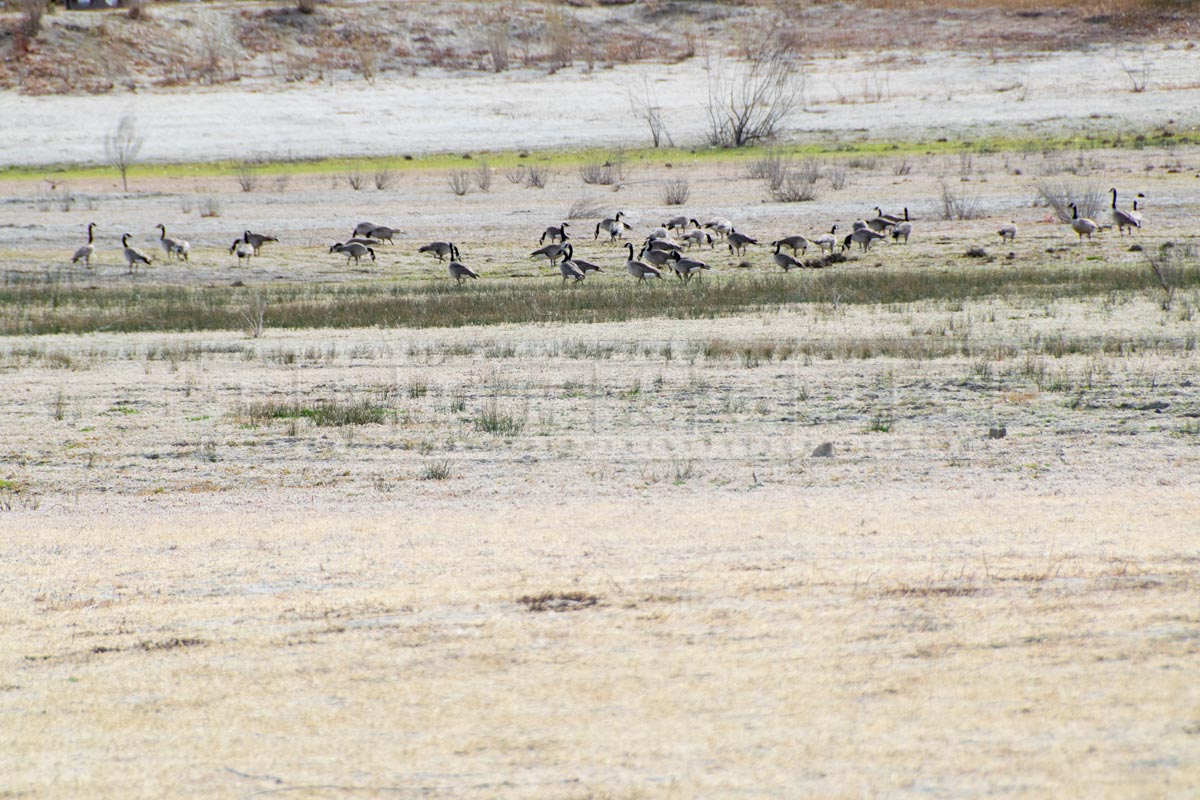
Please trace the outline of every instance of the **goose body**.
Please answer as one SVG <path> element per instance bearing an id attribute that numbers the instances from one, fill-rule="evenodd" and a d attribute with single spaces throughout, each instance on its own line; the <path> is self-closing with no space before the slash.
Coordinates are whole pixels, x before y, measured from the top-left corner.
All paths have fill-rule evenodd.
<path id="1" fill-rule="evenodd" d="M 1136 199 L 1134 202 L 1134 212 L 1127 212 L 1117 207 L 1117 192 L 1116 188 L 1111 188 L 1110 192 L 1112 196 L 1111 214 L 1113 222 L 1122 237 L 1126 228 L 1128 228 L 1131 235 L 1134 228 L 1140 229 L 1142 222 L 1140 214 L 1136 214 Z"/>
<path id="2" fill-rule="evenodd" d="M 558 226 L 548 226 L 542 234 L 539 240 L 539 244 L 543 244 L 548 237 L 552 244 L 556 241 L 560 242 L 564 242 L 570 237 L 566 230 L 569 225 L 567 221 Z"/>
<path id="3" fill-rule="evenodd" d="M 88 240 L 86 244 L 78 248 L 73 255 L 72 259 L 72 263 L 76 263 L 81 259 L 85 261 L 85 267 L 90 269 L 90 259 L 95 250 L 93 231 L 96 226 L 95 222 L 88 225 Z"/>
<path id="4" fill-rule="evenodd" d="M 685 231 L 690 223 L 695 223 L 698 229 L 700 226 L 696 221 L 685 216 L 680 215 L 672 218 L 661 226 L 668 231 L 675 229 L 681 231 Z"/>
<path id="5" fill-rule="evenodd" d="M 595 231 L 594 239 L 597 239 L 602 231 L 608 233 L 610 237 L 609 241 L 612 242 L 623 236 L 625 231 L 633 228 L 620 219 L 625 213 L 618 211 L 615 217 L 602 219 L 597 225 Z"/>
<path id="6" fill-rule="evenodd" d="M 674 261 L 671 265 L 671 269 L 675 272 L 676 276 L 686 282 L 690 281 L 693 275 L 698 275 L 704 270 L 711 270 L 710 266 L 704 262 L 697 259 L 685 258 L 678 253 L 674 253 Z"/>
<path id="7" fill-rule="evenodd" d="M 129 266 L 129 273 L 134 274 L 139 264 L 151 265 L 151 259 L 144 253 L 128 244 L 131 235 L 127 233 L 122 236 L 123 255 Z"/>
<path id="8" fill-rule="evenodd" d="M 872 230 L 878 233 L 882 232 L 888 228 L 893 226 L 895 223 L 885 218 L 877 216 L 877 217 L 865 221 L 867 226 Z"/>
<path id="9" fill-rule="evenodd" d="M 647 263 L 634 258 L 634 247 L 632 243 L 625 243 L 629 251 L 629 255 L 625 266 L 628 272 L 640 281 L 644 281 L 646 277 L 654 277 L 662 280 L 661 271 Z"/>
<path id="10" fill-rule="evenodd" d="M 572 260 L 573 252 L 573 247 L 568 243 L 564 256 L 563 261 L 559 264 L 560 272 L 562 276 L 564 285 L 567 281 L 572 279 L 579 283 L 585 279 L 585 272 Z"/>
<path id="11" fill-rule="evenodd" d="M 440 261 L 443 261 L 447 255 L 454 256 L 455 249 L 453 244 L 449 242 L 435 241 L 418 248 L 418 253 L 429 253 L 434 256 Z"/>
<path id="12" fill-rule="evenodd" d="M 794 235 L 775 241 L 770 244 L 778 249 L 779 246 L 786 247 L 791 249 L 794 257 L 798 250 L 802 254 L 804 254 L 811 242 L 803 235 Z"/>
<path id="13" fill-rule="evenodd" d="M 278 242 L 278 239 L 272 236 L 253 233 L 247 229 L 243 234 L 243 240 L 253 248 L 254 255 L 259 255 L 261 250 L 262 245 L 268 242 Z"/>
<path id="14" fill-rule="evenodd" d="M 837 243 L 836 234 L 837 226 L 836 224 L 831 227 L 829 232 L 811 240 L 811 243 L 817 246 L 823 253 L 827 248 L 830 254 L 832 254 Z"/>
<path id="15" fill-rule="evenodd" d="M 745 252 L 745 248 L 749 245 L 756 245 L 760 243 L 754 238 L 740 233 L 731 227 L 727 235 L 728 246 L 731 253 L 735 253 L 742 256 Z"/>
<path id="16" fill-rule="evenodd" d="M 244 259 L 248 263 L 253 254 L 253 248 L 242 239 L 238 238 L 233 241 L 229 250 L 230 254 L 236 254 L 238 259 L 239 267 Z"/>
<path id="17" fill-rule="evenodd" d="M 538 249 L 530 253 L 530 259 L 543 255 L 547 257 L 550 261 L 552 266 L 556 264 L 568 245 L 565 243 L 552 243 Z"/>
<path id="18" fill-rule="evenodd" d="M 893 227 L 892 232 L 893 242 L 903 238 L 906 245 L 913 230 L 913 226 L 908 217 L 908 209 L 904 208 L 904 219 L 896 222 Z"/>
<path id="19" fill-rule="evenodd" d="M 1073 203 L 1069 206 L 1073 212 L 1071 224 L 1072 228 L 1077 234 L 1080 241 L 1085 234 L 1091 240 L 1092 234 L 1099 230 L 1099 226 L 1093 220 L 1086 218 L 1079 218 L 1078 213 L 1077 204 Z"/>
<path id="20" fill-rule="evenodd" d="M 330 249 L 329 253 L 344 253 L 347 257 L 347 265 L 352 258 L 358 265 L 362 256 L 369 255 L 372 261 L 376 260 L 375 252 L 371 247 L 357 243 L 335 243 Z"/>
<path id="21" fill-rule="evenodd" d="M 472 269 L 459 261 L 460 256 L 457 248 L 452 246 L 451 260 L 448 265 L 448 270 L 451 277 L 455 279 L 458 285 L 462 286 L 466 279 L 477 280 L 480 276 Z"/>
<path id="22" fill-rule="evenodd" d="M 797 261 L 796 257 L 780 252 L 783 245 L 782 240 L 774 243 L 775 249 L 773 256 L 774 262 L 786 272 L 793 268 L 802 268 L 803 265 Z"/>
<path id="23" fill-rule="evenodd" d="M 168 258 L 177 258 L 187 261 L 190 250 L 190 244 L 185 240 L 172 238 L 167 236 L 165 227 L 161 222 L 154 227 L 160 230 L 160 245 L 165 252 Z"/>
<path id="24" fill-rule="evenodd" d="M 368 238 L 379 240 L 380 242 L 385 241 L 393 245 L 393 236 L 401 232 L 389 226 L 374 226 L 369 231 L 364 234 L 354 233 L 354 236 L 364 235 Z"/>
<path id="25" fill-rule="evenodd" d="M 877 212 L 875 217 L 885 220 L 894 224 L 902 221 L 902 218 L 894 215 L 886 214 L 882 211 L 881 207 L 877 206 L 873 209 Z M 905 216 L 903 219 L 907 220 L 907 209 L 905 209 Z"/>
<path id="26" fill-rule="evenodd" d="M 883 234 L 874 231 L 867 227 L 854 230 L 850 235 L 846 236 L 843 242 L 843 250 L 850 248 L 853 243 L 859 244 L 862 250 L 866 251 L 874 241 L 880 240 L 884 238 Z"/>
<path id="27" fill-rule="evenodd" d="M 679 244 L 669 238 L 656 238 L 647 240 L 646 246 L 651 250 L 678 252 L 682 249 Z"/>
<path id="28" fill-rule="evenodd" d="M 1015 221 L 1010 221 L 1010 223 L 1004 225 L 999 229 L 998 234 L 1002 239 L 1002 241 L 1012 242 L 1015 241 L 1018 231 Z"/>
<path id="29" fill-rule="evenodd" d="M 367 235 L 377 226 L 372 222 L 364 221 L 357 224 L 352 233 L 354 237 Z"/>
<path id="30" fill-rule="evenodd" d="M 733 230 L 733 224 L 728 218 L 714 218 L 703 225 L 702 227 L 712 230 L 716 234 L 718 238 L 723 239 L 729 235 Z"/>
<path id="31" fill-rule="evenodd" d="M 706 243 L 712 248 L 714 240 L 713 235 L 707 231 L 700 228 L 696 228 L 683 234 L 682 239 L 686 242 L 689 249 L 695 244 L 701 246 Z"/>
<path id="32" fill-rule="evenodd" d="M 638 258 L 658 268 L 665 266 L 670 259 L 674 251 L 653 249 L 648 244 L 641 249 Z M 631 250 L 632 252 L 632 243 L 630 245 Z"/>

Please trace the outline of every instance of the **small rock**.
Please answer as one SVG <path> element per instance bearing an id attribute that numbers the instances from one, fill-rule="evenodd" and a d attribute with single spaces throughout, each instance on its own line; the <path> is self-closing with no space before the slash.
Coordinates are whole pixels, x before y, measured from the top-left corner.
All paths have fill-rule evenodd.
<path id="1" fill-rule="evenodd" d="M 812 452 L 812 457 L 833 457 L 833 442 L 824 442 L 816 447 Z"/>
<path id="2" fill-rule="evenodd" d="M 1130 252 L 1143 252 L 1143 247 L 1139 244 L 1133 244 L 1129 249 Z"/>
<path id="3" fill-rule="evenodd" d="M 988 256 L 987 252 L 983 247 L 974 246 L 967 249 L 965 253 L 965 257 L 980 258 L 985 258 Z"/>
<path id="4" fill-rule="evenodd" d="M 988 430 L 988 439 L 1001 439 L 1006 437 L 1007 432 L 1005 427 L 1001 426 L 999 427 L 993 427 Z"/>

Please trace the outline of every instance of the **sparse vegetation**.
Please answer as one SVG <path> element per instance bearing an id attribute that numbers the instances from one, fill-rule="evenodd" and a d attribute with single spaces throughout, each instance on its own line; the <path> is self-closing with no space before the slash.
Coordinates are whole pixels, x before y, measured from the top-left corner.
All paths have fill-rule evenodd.
<path id="1" fill-rule="evenodd" d="M 660 198 L 663 204 L 669 206 L 678 206 L 683 205 L 688 201 L 690 194 L 690 182 L 685 178 L 674 178 L 664 183 L 661 193 Z"/>
<path id="2" fill-rule="evenodd" d="M 136 117 L 129 113 L 121 115 L 116 127 L 105 139 L 105 152 L 108 163 L 119 171 L 122 182 L 123 191 L 128 191 L 127 173 L 131 165 L 135 162 L 144 142 L 144 138 L 138 130 Z"/>

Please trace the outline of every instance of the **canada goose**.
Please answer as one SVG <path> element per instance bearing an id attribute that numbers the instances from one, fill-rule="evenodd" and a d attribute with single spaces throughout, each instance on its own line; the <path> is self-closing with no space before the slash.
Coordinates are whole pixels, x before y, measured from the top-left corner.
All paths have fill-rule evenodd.
<path id="1" fill-rule="evenodd" d="M 714 238 L 712 234 L 700 228 L 696 228 L 683 234 L 682 239 L 686 242 L 689 250 L 693 244 L 701 245 L 705 243 L 709 244 L 711 250 L 713 247 Z"/>
<path id="2" fill-rule="evenodd" d="M 1111 214 L 1114 225 L 1118 228 L 1119 234 L 1123 236 L 1125 228 L 1129 228 L 1131 234 L 1134 227 L 1140 229 L 1142 221 L 1140 215 L 1136 215 L 1136 199 L 1134 202 L 1134 214 L 1117 208 L 1117 191 L 1115 187 L 1109 190 L 1112 195 Z"/>
<path id="3" fill-rule="evenodd" d="M 452 243 L 441 241 L 435 241 L 418 248 L 418 253 L 429 253 L 436 257 L 439 261 L 445 260 L 445 256 L 450 255 L 452 258 L 454 254 L 454 247 Z"/>
<path id="4" fill-rule="evenodd" d="M 1083 235 L 1087 235 L 1090 241 L 1093 233 L 1099 230 L 1099 226 L 1091 219 L 1078 217 L 1078 208 L 1074 202 L 1069 205 L 1073 212 L 1071 224 L 1072 228 L 1077 234 L 1081 242 Z"/>
<path id="5" fill-rule="evenodd" d="M 458 261 L 459 255 L 457 248 L 452 248 L 451 262 L 448 265 L 448 270 L 451 276 L 456 280 L 457 284 L 461 286 L 467 278 L 477 280 L 480 276 L 475 271 Z"/>
<path id="6" fill-rule="evenodd" d="M 558 226 L 551 225 L 545 229 L 539 240 L 539 244 L 543 244 L 548 237 L 552 243 L 556 241 L 563 242 L 570 238 L 565 229 L 570 225 L 567 221 Z"/>
<path id="7" fill-rule="evenodd" d="M 746 246 L 759 244 L 756 239 L 738 232 L 731 227 L 727 235 L 728 246 L 731 253 L 735 253 L 739 255 L 744 255 Z"/>
<path id="8" fill-rule="evenodd" d="M 803 265 L 797 261 L 794 257 L 780 251 L 780 249 L 783 245 L 781 240 L 774 243 L 775 249 L 773 256 L 775 263 L 781 267 L 785 272 L 789 271 L 792 267 L 801 268 Z"/>
<path id="9" fill-rule="evenodd" d="M 638 258 L 658 268 L 664 267 L 676 251 L 651 249 L 649 245 L 644 245 L 639 254 Z M 630 246 L 632 252 L 632 244 Z"/>
<path id="10" fill-rule="evenodd" d="M 669 239 L 669 231 L 664 227 L 661 226 L 656 228 L 649 233 L 647 237 L 649 239 Z"/>
<path id="11" fill-rule="evenodd" d="M 175 257 L 187 261 L 190 248 L 189 243 L 185 240 L 179 240 L 172 238 L 166 236 L 166 230 L 164 224 L 160 223 L 154 227 L 160 230 L 160 244 L 166 253 L 168 258 Z"/>
<path id="12" fill-rule="evenodd" d="M 390 244 L 394 244 L 393 240 L 393 236 L 401 232 L 391 227 L 385 226 L 374 226 L 365 235 L 370 238 L 388 242 Z M 356 233 L 353 235 L 357 236 L 360 234 Z"/>
<path id="13" fill-rule="evenodd" d="M 1131 216 L 1137 220 L 1139 229 L 1143 222 L 1143 217 L 1138 206 L 1139 202 L 1136 198 L 1132 204 L 1132 211 L 1130 212 Z M 1139 195 L 1139 197 L 1144 197 L 1144 195 Z"/>
<path id="14" fill-rule="evenodd" d="M 661 226 L 669 232 L 670 230 L 677 229 L 681 232 L 686 230 L 689 223 L 693 223 L 696 221 L 681 215 L 672 218 Z M 698 223 L 695 224 L 699 227 Z"/>
<path id="15" fill-rule="evenodd" d="M 271 236 L 260 234 L 256 234 L 246 230 L 243 234 L 243 240 L 252 247 L 255 255 L 259 255 L 262 245 L 268 242 L 278 242 L 277 238 Z"/>
<path id="16" fill-rule="evenodd" d="M 802 235 L 794 235 L 769 243 L 776 247 L 782 246 L 792 249 L 794 257 L 798 249 L 801 254 L 805 253 L 810 243 L 808 239 Z"/>
<path id="17" fill-rule="evenodd" d="M 565 243 L 551 243 L 534 251 L 530 254 L 530 258 L 534 258 L 540 255 L 546 256 L 550 261 L 552 266 L 555 265 L 567 246 Z"/>
<path id="18" fill-rule="evenodd" d="M 248 264 L 253 254 L 253 249 L 243 239 L 239 238 L 233 241 L 229 250 L 230 254 L 237 254 L 239 266 L 244 258 Z"/>
<path id="19" fill-rule="evenodd" d="M 905 244 L 907 244 L 913 228 L 912 222 L 908 219 L 908 210 L 906 207 L 904 210 L 905 215 L 904 219 L 896 222 L 893 228 L 892 233 L 893 242 L 903 237 Z"/>
<path id="20" fill-rule="evenodd" d="M 715 218 L 705 223 L 702 227 L 710 229 L 715 233 L 719 239 L 724 239 L 733 229 L 732 222 L 726 218 Z"/>
<path id="21" fill-rule="evenodd" d="M 595 231 L 594 240 L 598 238 L 601 231 L 608 232 L 611 243 L 622 237 L 626 230 L 632 230 L 631 226 L 621 220 L 624 212 L 618 211 L 614 218 L 606 218 L 597 224 Z"/>
<path id="22" fill-rule="evenodd" d="M 354 237 L 367 235 L 377 226 L 371 222 L 365 221 L 357 224 L 354 229 L 352 235 Z"/>
<path id="23" fill-rule="evenodd" d="M 876 217 L 886 220 L 892 223 L 899 223 L 902 219 L 894 215 L 886 214 L 882 211 L 881 207 L 877 206 L 873 208 L 877 212 Z M 907 219 L 907 209 L 905 209 L 906 217 L 903 219 Z"/>
<path id="24" fill-rule="evenodd" d="M 625 243 L 629 250 L 629 255 L 626 264 L 626 268 L 629 273 L 643 282 L 647 276 L 651 276 L 662 279 L 662 275 L 660 271 L 653 266 L 644 262 L 634 258 L 634 247 L 632 243 Z"/>
<path id="25" fill-rule="evenodd" d="M 647 240 L 646 245 L 649 249 L 654 250 L 677 252 L 681 250 L 681 246 L 670 238 L 656 238 Z"/>
<path id="26" fill-rule="evenodd" d="M 354 237 L 346 240 L 345 244 L 356 243 L 371 247 L 377 246 L 382 243 L 380 239 L 368 237 Z"/>
<path id="27" fill-rule="evenodd" d="M 85 262 L 85 267 L 90 269 L 90 259 L 95 250 L 93 230 L 96 226 L 95 222 L 88 225 L 88 239 L 87 243 L 76 250 L 72 258 L 72 263 L 76 263 L 82 258 Z"/>
<path id="28" fill-rule="evenodd" d="M 1003 240 L 1001 241 L 1014 242 L 1018 231 L 1015 221 L 1010 221 L 1010 223 L 1004 225 L 999 229 L 998 234 Z"/>
<path id="29" fill-rule="evenodd" d="M 330 253 L 342 253 L 347 255 L 347 266 L 352 258 L 358 265 L 362 256 L 369 254 L 373 262 L 377 259 L 374 251 L 371 247 L 356 243 L 335 243 L 329 250 Z"/>
<path id="30" fill-rule="evenodd" d="M 574 258 L 573 247 L 569 246 L 567 258 L 581 273 L 585 274 L 589 272 L 603 272 L 600 266 L 592 262 L 581 259 Z"/>
<path id="31" fill-rule="evenodd" d="M 864 251 L 868 250 L 871 244 L 875 241 L 885 238 L 882 234 L 874 231 L 869 228 L 864 227 L 856 230 L 852 233 L 844 238 L 843 245 L 843 251 L 850 248 L 852 243 L 857 243 Z"/>
<path id="32" fill-rule="evenodd" d="M 130 274 L 134 274 L 136 265 L 143 263 L 147 265 L 151 265 L 151 259 L 141 251 L 129 245 L 128 241 L 131 235 L 126 233 L 121 238 L 124 256 L 129 266 L 129 270 Z"/>
<path id="33" fill-rule="evenodd" d="M 583 281 L 585 277 L 584 273 L 572 260 L 573 248 L 569 243 L 565 252 L 563 261 L 559 264 L 560 272 L 562 276 L 564 286 L 569 279 L 573 279 L 577 282 Z"/>
<path id="34" fill-rule="evenodd" d="M 876 232 L 881 232 L 894 225 L 895 223 L 881 216 L 876 217 L 865 221 L 867 226 L 872 230 Z"/>
<path id="35" fill-rule="evenodd" d="M 673 254 L 674 261 L 671 265 L 672 270 L 676 273 L 676 276 L 685 282 L 689 282 L 693 275 L 698 275 L 703 270 L 709 270 L 712 268 L 704 262 L 696 259 L 686 258 L 682 257 L 678 252 Z"/>
<path id="36" fill-rule="evenodd" d="M 855 231 L 866 229 L 869 227 L 865 220 L 855 220 L 852 224 L 852 230 Z"/>
<path id="37" fill-rule="evenodd" d="M 811 240 L 811 243 L 817 246 L 823 253 L 827 248 L 831 256 L 837 243 L 836 234 L 837 226 L 836 224 L 831 227 L 829 232 Z"/>

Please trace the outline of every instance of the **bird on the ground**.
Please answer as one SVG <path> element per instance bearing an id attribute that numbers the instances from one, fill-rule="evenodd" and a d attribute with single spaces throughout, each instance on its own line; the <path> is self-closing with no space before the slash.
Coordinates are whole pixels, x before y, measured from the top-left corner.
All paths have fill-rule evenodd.
<path id="1" fill-rule="evenodd" d="M 867 227 L 856 229 L 843 239 L 843 251 L 850 248 L 853 242 L 859 244 L 862 250 L 866 251 L 874 241 L 880 240 L 885 238 L 883 234 L 874 231 Z"/>
<path id="2" fill-rule="evenodd" d="M 640 260 L 634 258 L 634 247 L 632 243 L 625 243 L 629 250 L 629 255 L 625 265 L 628 272 L 640 281 L 644 281 L 646 277 L 651 276 L 662 279 L 661 271 L 654 267 Z"/>
<path id="3" fill-rule="evenodd" d="M 796 234 L 770 243 L 770 245 L 777 248 L 780 246 L 790 248 L 794 257 L 799 250 L 800 254 L 805 254 L 810 242 L 805 236 Z"/>
<path id="4" fill-rule="evenodd" d="M 87 243 L 76 250 L 72 258 L 72 263 L 76 263 L 81 259 L 85 261 L 85 267 L 90 269 L 90 259 L 95 250 L 93 231 L 96 226 L 95 222 L 88 224 L 88 239 Z"/>
<path id="5" fill-rule="evenodd" d="M 597 225 L 595 231 L 594 239 L 598 239 L 601 231 L 607 232 L 610 237 L 610 242 L 616 241 L 619 238 L 623 237 L 625 231 L 632 230 L 631 226 L 620 219 L 625 213 L 619 210 L 615 217 L 602 219 Z"/>
<path id="6" fill-rule="evenodd" d="M 739 233 L 731 227 L 727 235 L 727 241 L 730 252 L 740 255 L 744 255 L 745 249 L 748 245 L 755 245 L 759 244 L 757 240 L 747 235 Z"/>
<path id="7" fill-rule="evenodd" d="M 674 261 L 670 266 L 675 273 L 677 277 L 682 279 L 686 284 L 694 275 L 698 276 L 704 270 L 711 270 L 710 266 L 704 262 L 697 259 L 686 258 L 677 253 L 673 253 Z"/>
<path id="8" fill-rule="evenodd" d="M 775 247 L 773 258 L 776 264 L 782 268 L 786 272 L 793 268 L 802 268 L 803 266 L 795 257 L 781 252 L 782 241 L 778 241 L 774 243 Z"/>
<path id="9" fill-rule="evenodd" d="M 1117 208 L 1117 189 L 1114 187 L 1109 190 L 1112 195 L 1111 214 L 1114 225 L 1118 228 L 1119 234 L 1123 236 L 1127 227 L 1132 235 L 1134 228 L 1140 229 L 1142 222 L 1141 215 L 1136 213 L 1136 199 L 1134 202 L 1135 211 L 1133 213 Z"/>
<path id="10" fill-rule="evenodd" d="M 836 224 L 831 227 L 829 232 L 811 240 L 812 244 L 816 245 L 823 253 L 827 248 L 831 256 L 837 243 L 836 234 L 837 226 Z"/>
<path id="11" fill-rule="evenodd" d="M 272 242 L 278 242 L 277 238 L 269 235 L 259 234 L 246 230 L 243 234 L 243 240 L 253 248 L 254 255 L 260 255 L 261 248 L 265 243 Z"/>
<path id="12" fill-rule="evenodd" d="M 530 258 L 535 258 L 538 256 L 545 256 L 549 259 L 552 266 L 556 265 L 557 262 L 561 257 L 568 244 L 559 242 L 546 245 L 530 253 Z"/>
<path id="13" fill-rule="evenodd" d="M 242 263 L 244 258 L 248 264 L 250 259 L 253 255 L 253 248 L 241 238 L 238 238 L 233 241 L 229 250 L 230 254 L 236 254 L 238 259 L 239 267 Z"/>
<path id="14" fill-rule="evenodd" d="M 1015 241 L 1018 231 L 1015 221 L 1010 221 L 1010 223 L 1004 225 L 998 230 L 998 234 L 1002 239 L 1002 240 L 1010 243 Z"/>
<path id="15" fill-rule="evenodd" d="M 453 257 L 455 250 L 453 243 L 441 241 L 435 241 L 418 248 L 418 253 L 429 253 L 435 257 L 440 261 L 444 261 L 447 255 Z"/>
<path id="16" fill-rule="evenodd" d="M 1080 241 L 1085 234 L 1091 240 L 1093 234 L 1099 230 L 1099 225 L 1092 220 L 1087 218 L 1081 218 L 1078 213 L 1078 209 L 1076 203 L 1072 203 L 1068 206 L 1072 209 L 1072 214 L 1071 227 L 1077 234 Z"/>
<path id="17" fill-rule="evenodd" d="M 165 227 L 161 222 L 154 227 L 160 230 L 160 245 L 166 253 L 168 258 L 177 258 L 187 261 L 190 250 L 190 244 L 185 240 L 172 238 L 167 236 Z"/>
<path id="18" fill-rule="evenodd" d="M 128 241 L 132 236 L 127 233 L 122 236 L 123 255 L 129 266 L 129 274 L 135 273 L 138 264 L 152 265 L 151 259 L 145 254 L 136 248 L 129 245 Z"/>
<path id="19" fill-rule="evenodd" d="M 459 261 L 460 255 L 457 248 L 455 246 L 451 255 L 451 260 L 448 265 L 448 270 L 451 276 L 456 280 L 457 284 L 461 286 L 467 278 L 476 280 L 481 276 L 472 269 Z"/>
<path id="20" fill-rule="evenodd" d="M 566 230 L 569 225 L 569 222 L 564 222 L 557 226 L 552 225 L 547 227 L 542 234 L 539 240 L 539 244 L 543 244 L 548 237 L 551 243 L 556 241 L 560 242 L 564 242 L 570 237 Z"/>
<path id="21" fill-rule="evenodd" d="M 331 253 L 341 253 L 347 255 L 347 266 L 352 258 L 356 264 L 360 264 L 361 256 L 370 255 L 372 262 L 377 259 L 374 251 L 371 247 L 357 243 L 339 243 L 334 244 L 329 251 Z"/>

